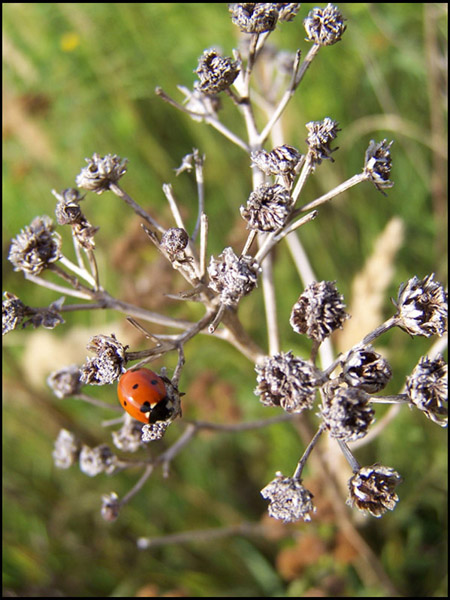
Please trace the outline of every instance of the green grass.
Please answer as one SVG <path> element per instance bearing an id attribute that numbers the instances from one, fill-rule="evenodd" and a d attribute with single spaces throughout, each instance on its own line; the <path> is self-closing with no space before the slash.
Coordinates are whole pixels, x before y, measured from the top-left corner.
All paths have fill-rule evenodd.
<path id="1" fill-rule="evenodd" d="M 115 315 L 96 312 L 67 315 L 67 325 L 52 331 L 13 332 L 4 338 L 4 586 L 6 594 L 30 596 L 117 596 L 179 594 L 190 596 L 296 596 L 321 587 L 327 595 L 384 596 L 390 593 L 380 581 L 371 581 L 355 560 L 347 564 L 333 558 L 336 528 L 332 522 L 326 534 L 318 521 L 292 529 L 301 536 L 312 533 L 329 544 L 317 564 L 288 574 L 282 564 L 293 538 L 275 540 L 234 538 L 136 551 L 136 538 L 230 525 L 243 519 L 258 520 L 267 507 L 258 494 L 277 468 L 292 472 L 303 444 L 291 427 L 280 425 L 253 433 L 204 435 L 195 439 L 173 463 L 170 478 L 163 479 L 159 470 L 113 525 L 104 523 L 99 515 L 100 496 L 113 490 L 124 495 L 139 477 L 138 471 L 89 479 L 77 470 L 55 471 L 51 457 L 53 442 L 61 426 L 74 430 L 91 445 L 109 440 L 99 422 L 110 415 L 72 400 L 58 401 L 44 385 L 52 360 L 84 362 L 86 341 L 94 332 L 111 333 L 119 323 Z M 195 123 L 154 95 L 156 85 L 179 100 L 178 84 L 192 87 L 197 60 L 205 48 L 218 45 L 229 56 L 239 41 L 224 4 L 20 3 L 3 5 L 4 65 L 3 287 L 34 307 L 54 301 L 54 294 L 25 282 L 6 259 L 10 241 L 35 215 L 55 214 L 52 191 L 70 187 L 91 153 L 114 153 L 129 159 L 129 171 L 122 181 L 124 189 L 167 227 L 173 224 L 160 185 L 171 181 L 191 229 L 196 219 L 196 190 L 191 177 L 173 175 L 183 156 L 196 147 L 205 155 L 206 209 L 210 219 L 209 251 L 217 254 L 227 245 L 239 246 L 246 232 L 237 208 L 246 201 L 251 186 L 248 156 L 206 125 Z M 369 140 L 394 139 L 392 180 L 396 183 L 385 198 L 368 182 L 351 190 L 322 209 L 318 219 L 302 230 L 302 240 L 319 279 L 335 280 L 348 301 L 353 279 L 372 251 L 375 240 L 392 216 L 399 215 L 405 223 L 405 239 L 397 258 L 389 295 L 394 296 L 401 280 L 434 272 L 444 284 L 447 279 L 446 119 L 444 97 L 430 90 L 430 65 L 440 70 L 439 63 L 426 61 L 434 42 L 446 46 L 446 4 L 339 4 L 348 21 L 342 43 L 321 50 L 286 113 L 283 128 L 286 142 L 305 150 L 306 122 L 330 116 L 341 124 L 334 164 L 322 164 L 308 182 L 302 197 L 306 203 L 361 170 Z M 361 450 L 361 459 L 391 465 L 404 476 L 397 509 L 380 520 L 365 521 L 359 530 L 401 596 L 446 596 L 446 432 L 406 408 L 375 443 Z M 102 227 L 96 238 L 106 289 L 131 302 L 134 286 L 129 270 L 151 284 L 144 303 L 193 319 L 189 306 L 163 301 L 157 258 L 130 212 L 111 194 L 88 195 L 82 207 L 91 223 Z M 187 367 L 182 376 L 186 416 L 227 422 L 237 410 L 244 420 L 268 415 L 254 395 L 254 367 L 223 342 L 197 337 L 186 348 Z M 287 325 L 290 309 L 302 290 L 286 247 L 279 247 L 276 271 L 283 349 L 309 350 Z M 431 342 L 396 332 L 388 340 L 398 388 Z M 292 23 L 283 23 L 272 36 L 284 49 L 309 51 L 301 21 L 314 5 L 306 4 Z M 241 313 L 259 344 L 266 344 L 261 291 L 243 300 Z M 222 119 L 243 136 L 243 126 L 225 97 Z M 189 393 L 208 373 L 212 380 L 198 397 Z M 94 390 L 101 399 L 116 403 L 114 389 Z M 81 333 L 75 342 L 65 337 L 73 328 Z M 177 277 L 173 291 L 184 289 L 184 282 Z M 165 365 L 173 369 L 175 357 L 169 356 Z M 179 430 L 167 434 L 168 442 L 175 440 Z M 132 250 L 120 253 L 126 239 Z M 332 580 L 339 591 L 329 592 Z M 315 477 L 311 465 L 306 476 Z"/>

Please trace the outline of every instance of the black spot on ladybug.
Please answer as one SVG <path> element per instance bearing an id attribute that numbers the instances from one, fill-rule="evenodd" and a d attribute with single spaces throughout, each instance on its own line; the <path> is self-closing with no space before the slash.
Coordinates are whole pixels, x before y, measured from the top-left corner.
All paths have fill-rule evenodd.
<path id="1" fill-rule="evenodd" d="M 136 382 L 132 387 L 132 389 L 137 389 L 139 386 L 138 382 L 137 384 Z"/>
<path id="2" fill-rule="evenodd" d="M 156 380 L 152 380 L 151 383 L 153 385 L 157 385 L 158 381 Z"/>
<path id="3" fill-rule="evenodd" d="M 124 399 L 123 404 L 124 407 L 127 406 L 127 403 Z"/>
<path id="4" fill-rule="evenodd" d="M 141 405 L 139 410 L 144 413 L 148 412 L 151 410 L 150 403 L 147 401 Z"/>

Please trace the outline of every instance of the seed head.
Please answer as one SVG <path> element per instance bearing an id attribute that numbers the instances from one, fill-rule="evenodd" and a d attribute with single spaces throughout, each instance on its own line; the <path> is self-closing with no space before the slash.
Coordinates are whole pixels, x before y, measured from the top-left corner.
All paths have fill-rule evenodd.
<path id="1" fill-rule="evenodd" d="M 22 323 L 27 311 L 27 308 L 18 297 L 11 293 L 4 291 L 4 299 L 2 302 L 2 336 L 17 328 Z"/>
<path id="2" fill-rule="evenodd" d="M 350 495 L 346 503 L 352 506 L 356 506 L 359 510 L 367 512 L 373 516 L 379 518 L 388 510 L 393 510 L 398 500 L 398 497 L 394 490 L 402 478 L 396 471 L 391 468 L 375 464 L 368 467 L 363 467 L 356 472 L 350 479 L 348 483 L 349 487 Z"/>
<path id="3" fill-rule="evenodd" d="M 80 454 L 79 459 L 80 470 L 88 476 L 93 477 L 101 473 L 111 474 L 116 470 L 118 460 L 109 447 L 105 444 L 102 444 L 93 448 L 83 444 Z"/>
<path id="4" fill-rule="evenodd" d="M 400 286 L 397 300 L 394 304 L 397 308 L 397 326 L 411 335 L 415 335 L 428 337 L 435 335 L 442 336 L 447 328 L 446 324 L 448 311 L 446 292 L 441 284 L 434 281 L 434 272 L 420 281 L 416 275 Z"/>
<path id="5" fill-rule="evenodd" d="M 141 437 L 142 423 L 139 422 L 125 414 L 125 421 L 122 427 L 118 430 L 112 432 L 112 437 L 114 445 L 119 449 L 125 452 L 135 452 L 142 446 Z"/>
<path id="6" fill-rule="evenodd" d="M 53 231 L 53 223 L 49 216 L 42 216 L 34 219 L 29 226 L 26 226 L 11 243 L 8 259 L 13 265 L 15 271 L 21 271 L 33 275 L 38 275 L 52 263 L 58 261 L 61 257 L 60 251 L 62 242 L 60 235 Z"/>
<path id="7" fill-rule="evenodd" d="M 186 231 L 182 228 L 169 228 L 163 235 L 161 241 L 161 246 L 163 250 L 165 250 L 170 257 L 176 258 L 185 253 L 183 252 L 187 245 L 189 240 L 189 237 Z"/>
<path id="8" fill-rule="evenodd" d="M 261 403 L 267 406 L 280 406 L 289 413 L 299 413 L 312 407 L 315 397 L 315 387 L 317 380 L 315 369 L 311 364 L 294 356 L 291 351 L 285 353 L 281 353 L 266 358 L 262 364 L 255 366 L 258 384 L 254 394 L 260 396 Z"/>
<path id="9" fill-rule="evenodd" d="M 343 379 L 350 386 L 360 388 L 369 394 L 373 394 L 383 389 L 392 377 L 392 371 L 388 362 L 370 346 L 356 346 L 346 355 L 341 363 Z"/>
<path id="10" fill-rule="evenodd" d="M 293 20 L 297 14 L 301 7 L 301 3 L 276 3 L 276 6 L 279 12 L 278 19 L 280 21 L 284 21 L 288 22 Z"/>
<path id="11" fill-rule="evenodd" d="M 120 510 L 120 502 L 117 493 L 111 492 L 110 494 L 106 494 L 102 496 L 102 501 L 101 514 L 104 520 L 110 522 L 114 521 L 118 518 Z"/>
<path id="12" fill-rule="evenodd" d="M 305 125 L 309 132 L 306 142 L 309 147 L 309 153 L 312 164 L 321 164 L 323 159 L 330 159 L 333 163 L 334 161 L 330 154 L 339 148 L 330 149 L 331 142 L 336 138 L 337 134 L 340 130 L 337 122 L 328 117 L 327 117 L 322 121 L 311 121 Z"/>
<path id="13" fill-rule="evenodd" d="M 261 33 L 274 30 L 278 19 L 278 5 L 274 3 L 234 3 L 230 5 L 230 11 L 232 14 L 232 22 L 239 27 L 240 31 L 244 33 Z"/>
<path id="14" fill-rule="evenodd" d="M 205 50 L 199 61 L 198 68 L 194 71 L 199 77 L 200 81 L 195 83 L 194 87 L 202 93 L 206 95 L 215 95 L 222 91 L 229 88 L 238 75 L 240 70 L 238 62 L 228 57 L 223 57 L 215 50 Z"/>
<path id="15" fill-rule="evenodd" d="M 251 256 L 244 256 L 238 257 L 229 246 L 216 259 L 212 256 L 208 270 L 210 281 L 209 287 L 215 292 L 219 294 L 221 303 L 228 306 L 235 306 L 243 296 L 251 292 L 257 284 L 257 277 L 259 270 L 259 265 L 255 262 Z"/>
<path id="16" fill-rule="evenodd" d="M 117 183 L 122 176 L 126 173 L 128 159 L 122 159 L 116 155 L 107 154 L 104 158 L 95 152 L 91 158 L 86 158 L 87 166 L 82 169 L 80 173 L 76 178 L 76 185 L 81 188 L 100 194 L 108 190 L 111 183 Z"/>
<path id="17" fill-rule="evenodd" d="M 66 469 L 73 465 L 78 460 L 80 449 L 79 443 L 75 435 L 71 432 L 65 429 L 61 429 L 56 440 L 55 439 L 54 449 L 52 453 L 53 460 L 56 467 L 62 469 Z"/>
<path id="18" fill-rule="evenodd" d="M 436 359 L 432 360 L 426 356 L 422 357 L 414 369 L 410 376 L 406 378 L 406 391 L 412 404 L 422 411 L 430 419 L 442 427 L 448 426 L 448 366 L 440 354 Z"/>
<path id="19" fill-rule="evenodd" d="M 72 226 L 72 232 L 74 237 L 83 248 L 87 250 L 93 250 L 95 247 L 94 235 L 98 231 L 99 227 L 93 227 L 87 220 L 80 208 L 79 202 L 84 199 L 75 188 L 68 188 L 59 194 L 53 190 L 53 193 L 58 200 L 55 211 L 58 224 L 63 225 L 68 224 Z"/>
<path id="20" fill-rule="evenodd" d="M 328 428 L 331 437 L 347 442 L 356 440 L 363 437 L 367 434 L 368 429 L 374 420 L 374 411 L 369 402 L 369 395 L 361 389 L 346 386 L 346 384 L 342 384 L 337 380 L 332 380 L 322 387 L 323 396 L 323 402 L 321 410 L 321 415 L 327 428 Z"/>
<path id="21" fill-rule="evenodd" d="M 80 368 L 76 365 L 71 365 L 57 371 L 53 371 L 47 378 L 47 383 L 48 385 L 56 396 L 61 399 L 69 397 L 77 394 L 81 391 L 82 383 L 80 379 L 81 373 Z"/>
<path id="22" fill-rule="evenodd" d="M 393 143 L 392 140 L 389 144 L 385 138 L 382 142 L 376 143 L 372 139 L 365 153 L 365 164 L 363 172 L 370 181 L 374 184 L 376 188 L 384 194 L 383 189 L 393 187 L 394 183 L 389 180 L 392 164 L 390 149 Z"/>
<path id="23" fill-rule="evenodd" d="M 246 205 L 239 208 L 242 216 L 247 222 L 249 228 L 261 231 L 276 231 L 285 225 L 291 211 L 293 202 L 289 193 L 286 188 L 278 184 L 274 185 L 262 184 L 255 191 L 251 192 Z"/>
<path id="24" fill-rule="evenodd" d="M 84 384 L 97 385 L 101 385 L 110 384 L 118 380 L 122 373 L 125 372 L 126 360 L 125 350 L 129 346 L 123 346 L 116 338 L 114 334 L 110 336 L 100 335 L 92 337 L 87 346 L 88 351 L 96 352 L 96 357 L 87 360 L 85 364 L 81 366 L 81 380 Z"/>
<path id="25" fill-rule="evenodd" d="M 260 493 L 266 499 L 270 501 L 268 509 L 269 515 L 274 518 L 286 522 L 295 522 L 301 520 L 307 522 L 311 521 L 311 516 L 316 510 L 312 502 L 313 494 L 303 486 L 300 480 L 289 477 L 285 477 L 281 472 L 277 472 L 275 479 L 262 489 Z"/>
<path id="26" fill-rule="evenodd" d="M 307 286 L 294 305 L 290 317 L 290 323 L 296 333 L 305 334 L 312 339 L 321 342 L 326 338 L 330 336 L 333 331 L 343 326 L 343 322 L 351 316 L 344 309 L 343 296 L 339 294 L 334 282 L 324 281 L 319 282 L 313 282 Z"/>
<path id="27" fill-rule="evenodd" d="M 309 41 L 313 42 L 322 46 L 332 45 L 340 41 L 346 28 L 344 24 L 345 19 L 336 6 L 329 4 L 323 9 L 319 8 L 315 8 L 309 12 L 308 16 L 304 20 L 304 25 Z"/>
<path id="28" fill-rule="evenodd" d="M 282 175 L 287 177 L 291 182 L 294 178 L 296 173 L 296 168 L 303 157 L 297 149 L 288 145 L 281 145 L 268 152 L 264 150 L 256 151 L 251 153 L 252 166 L 256 166 L 267 175 Z"/>

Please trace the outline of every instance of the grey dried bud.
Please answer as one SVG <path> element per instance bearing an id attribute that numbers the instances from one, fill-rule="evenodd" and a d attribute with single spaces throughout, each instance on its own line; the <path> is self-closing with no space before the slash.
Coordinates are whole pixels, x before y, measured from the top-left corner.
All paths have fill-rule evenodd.
<path id="1" fill-rule="evenodd" d="M 126 173 L 128 160 L 120 158 L 116 155 L 107 154 L 104 158 L 95 152 L 91 158 L 86 158 L 87 166 L 82 169 L 80 173 L 76 178 L 76 185 L 81 188 L 100 194 L 108 190 L 112 183 L 117 183 L 122 176 Z"/>
<path id="2" fill-rule="evenodd" d="M 428 337 L 435 335 L 442 336 L 447 328 L 446 324 L 448 312 L 447 295 L 442 285 L 434 280 L 434 272 L 420 281 L 416 275 L 400 286 L 397 301 L 393 303 L 397 306 L 397 326 L 411 335 L 415 335 Z"/>
<path id="3" fill-rule="evenodd" d="M 199 61 L 198 68 L 194 71 L 199 77 L 200 82 L 195 82 L 194 87 L 202 93 L 206 95 L 214 95 L 229 88 L 239 74 L 240 68 L 238 62 L 234 61 L 230 58 L 221 56 L 216 50 L 205 50 Z"/>
<path id="4" fill-rule="evenodd" d="M 260 268 L 251 256 L 243 256 L 239 257 L 233 252 L 232 248 L 228 247 L 219 255 L 218 259 L 211 258 L 210 265 L 208 271 L 210 282 L 209 286 L 214 292 L 218 293 L 222 304 L 229 306 L 235 306 L 243 296 L 251 292 L 255 287 L 257 283 L 257 278 Z"/>
<path id="5" fill-rule="evenodd" d="M 309 147 L 309 151 L 310 159 L 313 164 L 321 164 L 323 159 L 328 159 L 334 162 L 334 160 L 331 156 L 331 153 L 339 149 L 338 148 L 330 149 L 330 144 L 336 137 L 338 132 L 341 131 L 338 127 L 338 123 L 327 116 L 321 121 L 311 121 L 305 125 L 309 132 L 306 142 Z"/>
<path id="6" fill-rule="evenodd" d="M 283 145 L 275 147 L 271 152 L 263 150 L 251 152 L 252 166 L 256 166 L 267 175 L 280 175 L 288 177 L 290 183 L 295 176 L 297 166 L 303 157 L 297 149 L 289 145 Z"/>
<path id="7" fill-rule="evenodd" d="M 148 442 L 160 440 L 164 435 L 167 429 L 171 422 L 160 421 L 155 423 L 149 424 L 145 424 L 142 428 L 142 442 Z"/>
<path id="8" fill-rule="evenodd" d="M 79 465 L 82 472 L 91 477 L 97 476 L 99 474 L 104 472 L 111 475 L 116 469 L 117 465 L 117 458 L 106 444 L 102 444 L 93 448 L 83 444 L 79 458 Z"/>
<path id="9" fill-rule="evenodd" d="M 79 191 L 74 188 L 67 188 L 59 194 L 53 190 L 53 193 L 58 201 L 56 205 L 55 212 L 58 225 L 64 225 L 68 224 L 72 225 L 79 222 L 83 215 L 79 203 L 84 197 L 80 195 Z"/>
<path id="10" fill-rule="evenodd" d="M 96 352 L 97 356 L 91 359 L 87 359 L 86 363 L 81 368 L 81 381 L 86 384 L 95 385 L 101 385 L 110 384 L 118 380 L 122 373 L 125 372 L 125 366 L 127 361 L 125 352 L 128 346 L 123 346 L 116 338 L 114 334 L 110 336 L 100 335 L 92 337 L 87 347 L 88 351 Z"/>
<path id="11" fill-rule="evenodd" d="M 313 495 L 308 489 L 303 486 L 300 480 L 289 477 L 285 477 L 281 472 L 277 472 L 275 479 L 262 489 L 260 493 L 266 499 L 270 501 L 268 509 L 269 515 L 274 518 L 286 522 L 294 522 L 302 520 L 306 522 L 311 521 L 311 516 L 316 510 L 312 502 Z"/>
<path id="12" fill-rule="evenodd" d="M 369 426 L 374 422 L 374 411 L 369 402 L 370 395 L 358 388 L 348 387 L 337 380 L 332 380 L 322 387 L 323 399 L 321 410 L 321 415 L 328 430 L 331 436 L 335 438 L 346 442 L 353 441 L 363 437 L 367 434 Z"/>
<path id="13" fill-rule="evenodd" d="M 3 295 L 4 299 L 2 302 L 2 335 L 6 334 L 20 326 L 27 312 L 27 308 L 18 297 L 11 293 L 5 291 Z"/>
<path id="14" fill-rule="evenodd" d="M 266 357 L 262 364 L 256 365 L 257 379 L 258 384 L 254 394 L 260 396 L 261 403 L 267 406 L 280 406 L 289 413 L 299 413 L 312 407 L 315 399 L 315 387 L 318 383 L 315 369 L 311 364 L 295 356 L 290 352 L 276 354 L 270 357 Z"/>
<path id="15" fill-rule="evenodd" d="M 393 510 L 398 500 L 398 497 L 394 490 L 403 478 L 392 468 L 374 464 L 374 465 L 360 468 L 350 479 L 348 483 L 349 487 L 350 495 L 346 503 L 353 507 L 356 506 L 359 510 L 370 513 L 373 516 L 379 518 L 388 510 Z"/>
<path id="16" fill-rule="evenodd" d="M 52 329 L 66 321 L 60 316 L 60 311 L 65 299 L 64 296 L 50 304 L 48 308 L 39 308 L 35 309 L 28 306 L 28 313 L 31 317 L 24 323 L 23 328 L 30 325 L 35 328 L 42 326 L 47 329 Z"/>
<path id="17" fill-rule="evenodd" d="M 104 520 L 108 522 L 112 522 L 116 520 L 119 515 L 121 505 L 117 493 L 111 492 L 110 494 L 106 494 L 102 496 L 102 500 L 101 515 Z"/>
<path id="18" fill-rule="evenodd" d="M 232 14 L 232 22 L 239 27 L 240 31 L 244 33 L 261 33 L 274 30 L 278 19 L 277 3 L 234 3 L 230 5 L 230 11 Z"/>
<path id="19" fill-rule="evenodd" d="M 184 256 L 184 250 L 188 244 L 189 237 L 186 231 L 182 228 L 169 228 L 163 235 L 161 241 L 161 246 L 164 251 L 172 258 L 179 259 Z"/>
<path id="20" fill-rule="evenodd" d="M 313 282 L 307 286 L 294 305 L 290 317 L 290 323 L 295 332 L 301 334 L 305 334 L 312 339 L 318 342 L 322 342 L 326 338 L 330 336 L 333 331 L 343 326 L 344 321 L 351 316 L 344 310 L 343 296 L 339 294 L 334 282 L 324 281 L 319 282 Z"/>
<path id="21" fill-rule="evenodd" d="M 436 359 L 432 360 L 426 356 L 422 357 L 414 369 L 410 376 L 406 377 L 406 392 L 409 396 L 410 402 L 425 414 L 431 420 L 442 427 L 447 427 L 448 423 L 448 366 L 440 354 Z"/>
<path id="22" fill-rule="evenodd" d="M 285 225 L 291 212 L 293 202 L 289 192 L 283 186 L 279 185 L 262 184 L 250 194 L 246 206 L 241 206 L 240 209 L 241 216 L 247 221 L 249 228 L 261 231 L 276 231 Z"/>
<path id="23" fill-rule="evenodd" d="M 125 452 L 135 452 L 142 446 L 141 439 L 142 423 L 130 417 L 126 413 L 125 417 L 125 421 L 122 427 L 117 431 L 112 431 L 112 437 L 114 445 L 119 449 Z"/>
<path id="24" fill-rule="evenodd" d="M 79 451 L 80 446 L 76 436 L 71 432 L 65 429 L 61 429 L 56 440 L 55 439 L 54 449 L 52 453 L 53 460 L 56 467 L 62 469 L 66 469 L 73 465 L 78 460 L 80 449 Z"/>
<path id="25" fill-rule="evenodd" d="M 33 275 L 39 275 L 44 269 L 49 267 L 51 263 L 55 262 L 61 258 L 61 237 L 57 233 L 53 231 L 53 223 L 49 216 L 43 216 L 34 218 L 29 226 L 26 226 L 11 243 L 8 259 L 13 265 L 15 271 L 21 271 Z"/>
<path id="26" fill-rule="evenodd" d="M 47 377 L 47 383 L 48 385 L 56 396 L 61 399 L 69 397 L 80 393 L 82 386 L 80 379 L 81 374 L 80 369 L 77 365 L 72 365 L 53 372 Z"/>
<path id="27" fill-rule="evenodd" d="M 301 7 L 301 3 L 276 3 L 276 6 L 279 12 L 278 19 L 280 21 L 284 21 L 288 22 L 293 20 L 297 14 Z"/>
<path id="28" fill-rule="evenodd" d="M 363 171 L 367 178 L 369 180 L 374 184 L 376 188 L 384 194 L 383 189 L 393 187 L 394 183 L 389 180 L 392 164 L 390 149 L 393 143 L 392 140 L 389 144 L 385 138 L 382 142 L 376 143 L 372 139 L 365 153 L 365 165 Z"/>
<path id="29" fill-rule="evenodd" d="M 344 23 L 345 19 L 336 6 L 329 4 L 323 9 L 319 8 L 315 8 L 309 12 L 308 16 L 304 20 L 304 25 L 309 41 L 313 42 L 322 46 L 327 46 L 332 45 L 341 40 L 342 36 L 346 29 L 346 25 Z"/>
<path id="30" fill-rule="evenodd" d="M 362 389 L 369 394 L 373 394 L 383 389 L 392 377 L 392 371 L 388 362 L 370 346 L 365 347 L 357 346 L 345 355 L 341 363 L 343 379 L 350 386 L 357 387 Z"/>

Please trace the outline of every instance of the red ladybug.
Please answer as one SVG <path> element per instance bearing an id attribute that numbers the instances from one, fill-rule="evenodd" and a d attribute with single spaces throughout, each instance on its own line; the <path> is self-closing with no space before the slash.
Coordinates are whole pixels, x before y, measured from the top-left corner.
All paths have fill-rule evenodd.
<path id="1" fill-rule="evenodd" d="M 119 380 L 118 389 L 118 398 L 123 408 L 134 418 L 143 423 L 154 423 L 158 420 L 163 420 L 169 416 L 170 412 L 167 406 L 166 388 L 163 379 L 152 371 L 145 368 L 141 368 L 136 370 L 130 370 L 124 373 Z"/>

